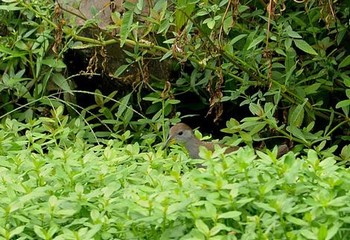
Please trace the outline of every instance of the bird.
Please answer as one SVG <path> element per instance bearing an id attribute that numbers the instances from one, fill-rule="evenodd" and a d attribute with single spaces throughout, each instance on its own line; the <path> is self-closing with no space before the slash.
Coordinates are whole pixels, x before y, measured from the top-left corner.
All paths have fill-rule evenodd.
<path id="1" fill-rule="evenodd" d="M 202 141 L 197 138 L 194 134 L 192 128 L 187 125 L 183 123 L 178 123 L 170 128 L 169 135 L 164 146 L 167 146 L 171 140 L 175 140 L 178 143 L 184 145 L 188 152 L 190 157 L 194 159 L 199 159 L 199 149 L 201 145 L 211 151 L 214 151 L 215 147 L 215 145 L 219 145 L 221 147 L 227 147 L 225 151 L 226 154 L 235 151 L 239 149 L 239 147 L 237 146 L 231 146 L 229 147 L 222 144 L 218 144 L 211 142 Z"/>
<path id="2" fill-rule="evenodd" d="M 199 149 L 201 145 L 211 151 L 215 151 L 215 145 L 219 145 L 221 147 L 226 147 L 225 154 L 227 154 L 236 151 L 241 147 L 237 146 L 227 146 L 227 145 L 204 141 L 199 140 L 194 134 L 192 128 L 184 123 L 178 123 L 170 128 L 169 135 L 164 145 L 165 148 L 171 140 L 175 140 L 178 143 L 184 145 L 188 152 L 190 157 L 194 159 L 199 159 Z M 289 151 L 289 147 L 285 144 L 283 144 L 278 147 L 277 158 L 278 158 L 285 154 Z"/>

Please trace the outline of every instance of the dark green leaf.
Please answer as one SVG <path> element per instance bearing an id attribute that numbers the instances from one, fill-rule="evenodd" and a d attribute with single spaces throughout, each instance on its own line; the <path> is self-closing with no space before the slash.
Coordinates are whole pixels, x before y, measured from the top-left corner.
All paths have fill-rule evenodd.
<path id="1" fill-rule="evenodd" d="M 252 49 L 253 48 L 260 43 L 265 39 L 265 36 L 261 35 L 262 36 L 259 36 L 253 39 L 253 40 L 249 45 L 247 49 L 248 50 Z"/>
<path id="2" fill-rule="evenodd" d="M 71 89 L 66 78 L 64 78 L 64 76 L 60 73 L 53 73 L 52 75 L 52 79 L 55 84 L 59 87 L 66 92 L 70 93 L 71 91 Z"/>
<path id="3" fill-rule="evenodd" d="M 345 57 L 339 64 L 338 68 L 342 68 L 346 67 L 350 65 L 350 55 L 349 55 Z"/>
<path id="4" fill-rule="evenodd" d="M 117 78 L 131 65 L 127 64 L 124 64 L 126 65 L 122 65 L 118 67 L 118 68 L 113 75 L 113 77 Z"/>
<path id="5" fill-rule="evenodd" d="M 318 54 L 307 42 L 303 40 L 302 40 L 297 39 L 293 40 L 297 48 L 298 48 L 304 52 L 314 55 L 318 55 Z"/>
<path id="6" fill-rule="evenodd" d="M 298 127 L 298 128 L 302 125 L 304 118 L 304 105 L 306 104 L 299 104 L 299 105 L 291 107 L 289 111 L 288 118 L 288 124 L 292 126 Z"/>

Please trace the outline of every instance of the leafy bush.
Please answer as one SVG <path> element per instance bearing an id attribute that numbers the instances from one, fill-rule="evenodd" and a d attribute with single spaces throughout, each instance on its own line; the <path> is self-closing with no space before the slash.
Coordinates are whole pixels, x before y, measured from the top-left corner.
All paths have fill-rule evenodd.
<path id="1" fill-rule="evenodd" d="M 67 25 L 56 15 L 52 18 L 54 6 L 52 1 L 5 0 L 0 5 L 1 30 L 0 47 L 1 90 L 0 157 L 0 235 L 2 239 L 278 239 L 349 239 L 349 171 L 335 161 L 343 160 L 344 166 L 349 160 L 349 70 L 350 60 L 347 47 L 349 6 L 342 2 L 307 1 L 301 4 L 294 2 L 273 2 L 267 6 L 263 2 L 201 1 L 157 1 L 145 18 L 141 2 L 127 4 L 123 15 L 115 13 L 112 17 L 115 22 L 95 39 L 79 36 L 81 29 L 97 24 L 92 20 L 82 27 Z M 62 57 L 67 48 L 76 46 L 102 48 L 110 44 L 127 45 L 134 48 L 134 52 L 128 52 L 127 64 L 114 70 L 118 77 L 132 63 L 142 64 L 144 58 L 150 56 L 161 61 L 171 57 L 179 66 L 181 77 L 170 83 L 149 82 L 147 93 L 141 87 L 123 96 L 116 96 L 116 91 L 105 97 L 97 90 L 93 93 L 72 90 L 69 79 L 73 76 L 64 77 Z M 174 111 L 174 106 L 183 104 L 174 97 L 189 91 L 199 94 L 218 121 L 223 111 L 223 102 L 247 106 L 253 115 L 242 120 L 230 119 L 224 132 L 231 134 L 229 141 L 245 142 L 248 146 L 225 157 L 220 149 L 213 153 L 201 151 L 202 160 L 189 159 L 179 147 L 175 145 L 167 155 L 156 143 L 165 138 L 170 124 L 179 121 L 180 114 Z M 279 136 L 296 143 L 295 153 L 291 152 L 277 160 L 276 150 L 266 153 L 254 152 L 251 147 L 254 142 L 264 140 L 262 133 L 267 131 L 275 132 Z M 96 104 L 83 110 L 67 97 L 74 92 L 94 95 Z M 74 111 L 79 118 L 67 117 L 67 111 Z M 333 155 L 339 143 L 342 147 L 339 156 Z M 199 163 L 207 168 L 196 168 Z"/>
<path id="2" fill-rule="evenodd" d="M 62 36 L 57 33 L 56 28 L 55 20 L 51 19 L 54 5 L 52 1 L 3 1 L 0 6 L 1 21 L 4 34 L 0 39 L 0 69 L 2 72 L 2 80 L 0 84 L 1 98 L 0 114 L 5 114 L 11 111 L 15 112 L 15 116 L 20 119 L 30 119 L 45 112 L 43 108 L 44 103 L 40 101 L 43 96 L 47 96 L 51 91 L 63 90 L 67 92 L 71 90 L 71 82 L 64 78 L 62 69 L 66 67 L 62 59 L 62 55 L 61 46 Z M 17 109 L 21 109 L 22 111 L 13 111 Z"/>
<path id="3" fill-rule="evenodd" d="M 199 95 L 217 122 L 225 111 L 223 103 L 228 102 L 237 107 L 246 105 L 260 122 L 258 127 L 252 128 L 249 123 L 240 124 L 241 131 L 233 133 L 245 140 L 248 144 L 262 140 L 263 132 L 278 136 L 298 144 L 297 149 L 308 148 L 341 152 L 349 141 L 349 70 L 350 60 L 347 47 L 349 6 L 342 2 L 310 1 L 299 3 L 295 2 L 266 4 L 261 1 L 248 1 L 234 2 L 225 0 L 206 2 L 181 0 L 183 1 L 132 2 L 124 3 L 124 15 L 117 12 L 111 13 L 112 24 L 106 26 L 97 39 L 89 38 L 80 34 L 84 28 L 100 26 L 95 18 L 89 19 L 83 27 L 62 20 L 62 10 L 50 1 L 34 1 L 8 0 L 1 5 L 3 26 L 7 33 L 1 40 L 1 68 L 4 72 L 3 77 L 1 98 L 4 103 L 0 110 L 7 112 L 29 103 L 26 114 L 18 114 L 20 118 L 30 119 L 35 111 L 41 113 L 42 109 L 36 105 L 43 103 L 37 100 L 55 90 L 63 89 L 65 102 L 71 102 L 71 76 L 63 77 L 62 70 L 65 66 L 61 58 L 68 48 L 95 48 L 97 52 L 102 52 L 107 45 L 117 44 L 130 47 L 126 51 L 126 62 L 117 68 L 114 75 L 119 76 L 131 66 L 135 64 L 140 67 L 148 57 L 162 61 L 171 57 L 181 71 L 181 76 L 170 83 L 159 84 L 158 80 L 148 82 L 150 73 L 143 72 L 140 87 L 133 90 L 132 98 L 128 94 L 118 97 L 120 101 L 127 98 L 134 107 L 138 106 L 141 114 L 153 113 L 165 110 L 162 105 L 156 104 L 146 108 L 150 97 L 161 96 L 164 101 L 173 101 L 174 97 L 186 92 L 191 91 Z M 115 113 L 105 108 L 102 116 L 108 119 L 115 117 Z M 171 115 L 173 108 L 170 103 L 164 113 Z M 151 93 L 142 91 L 142 85 L 147 85 Z M 91 14 L 96 13 L 96 9 L 92 9 Z M 128 113 L 129 117 L 138 118 Z"/>
<path id="4" fill-rule="evenodd" d="M 201 152 L 202 160 L 190 160 L 178 146 L 174 146 L 168 156 L 158 147 L 142 150 L 143 143 L 127 144 L 129 131 L 110 140 L 100 139 L 101 145 L 89 140 L 90 132 L 81 120 L 64 117 L 60 119 L 43 118 L 24 124 L 14 120 L 7 119 L 0 127 L 0 169 L 1 175 L 0 196 L 0 235 L 4 239 L 212 239 L 345 239 L 349 237 L 349 197 L 350 172 L 341 167 L 337 166 L 333 157 L 320 159 L 314 150 L 309 150 L 307 157 L 299 158 L 291 152 L 278 161 L 274 152 L 267 154 L 259 152 L 257 156 L 249 146 L 224 157 L 222 149 L 213 152 Z M 207 169 L 195 168 L 197 163 L 203 164 Z"/>

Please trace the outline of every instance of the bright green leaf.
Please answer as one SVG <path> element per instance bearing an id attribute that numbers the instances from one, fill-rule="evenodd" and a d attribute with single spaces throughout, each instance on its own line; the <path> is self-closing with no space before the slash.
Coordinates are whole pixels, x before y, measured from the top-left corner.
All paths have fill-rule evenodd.
<path id="1" fill-rule="evenodd" d="M 224 219 L 232 219 L 239 220 L 239 216 L 241 215 L 241 212 L 237 211 L 228 211 L 230 212 L 226 212 L 219 215 L 218 218 L 221 219 L 221 218 Z"/>
<path id="2" fill-rule="evenodd" d="M 195 224 L 198 230 L 205 235 L 209 235 L 210 233 L 210 231 L 208 227 L 202 220 L 199 219 L 195 221 Z"/>
<path id="3" fill-rule="evenodd" d="M 339 108 L 348 107 L 350 104 L 350 99 L 346 99 L 348 100 L 344 100 L 337 103 L 336 106 L 337 110 Z"/>

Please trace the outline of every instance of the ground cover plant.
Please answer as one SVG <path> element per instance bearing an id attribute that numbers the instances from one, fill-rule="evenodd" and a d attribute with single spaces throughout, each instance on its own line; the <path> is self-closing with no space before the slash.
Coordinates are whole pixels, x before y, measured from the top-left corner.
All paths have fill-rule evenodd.
<path id="1" fill-rule="evenodd" d="M 350 104 L 349 7 L 346 2 L 316 1 L 195 1 L 129 1 L 123 5 L 123 12 L 111 12 L 112 21 L 102 28 L 97 16 L 100 11 L 93 7 L 82 25 L 76 24 L 76 18 L 64 18 L 70 11 L 59 6 L 62 1 L 2 0 L 0 7 L 0 239 L 349 239 L 350 175 L 348 168 L 350 157 L 349 108 Z M 214 122 L 220 122 L 227 113 L 224 143 L 243 146 L 239 151 L 224 156 L 224 149 L 217 149 L 214 153 L 202 149 L 201 159 L 190 159 L 184 149 L 177 145 L 162 149 L 170 126 L 185 118 L 179 110 L 188 107 L 187 99 L 180 97 L 189 93 L 200 100 L 189 107 L 194 111 L 204 107 Z M 125 74 L 135 70 L 135 79 L 126 89 L 95 89 L 88 91 L 78 89 L 77 75 L 85 82 L 95 76 L 108 76 L 109 81 L 127 81 Z M 92 50 L 85 70 L 76 75 L 69 72 L 70 63 L 64 58 L 69 50 Z M 159 79 L 146 68 L 148 58 L 162 63 L 169 60 L 178 74 L 175 78 Z M 108 46 L 125 47 L 125 62 L 110 72 L 104 67 Z M 278 160 L 276 148 L 253 150 L 255 144 L 275 139 L 290 144 L 294 149 Z M 82 95 L 90 97 L 92 104 L 85 106 L 75 98 Z M 235 114 L 245 106 L 248 114 L 238 118 Z M 91 29 L 93 34 L 86 36 L 83 32 Z M 197 137 L 202 138 L 202 134 L 196 130 Z M 235 108 L 230 112 L 226 104 Z M 193 116 L 191 111 L 185 120 Z"/>
<path id="2" fill-rule="evenodd" d="M 256 153 L 249 147 L 241 149 L 237 152 L 224 157 L 223 149 L 213 152 L 201 152 L 205 169 L 196 168 L 197 161 L 189 159 L 181 148 L 176 147 L 168 154 L 159 147 L 142 151 L 141 143 L 127 144 L 128 133 L 109 140 L 100 139 L 101 144 L 88 141 L 90 132 L 82 119 L 74 119 L 64 116 L 61 120 L 50 118 L 40 118 L 27 124 L 8 119 L 0 125 L 1 146 L 0 233 L 2 239 L 269 239 L 345 239 L 349 237 L 349 194 L 350 174 L 348 170 L 336 164 L 335 157 L 319 158 L 314 150 L 310 150 L 307 156 L 299 157 L 292 152 L 277 160 L 276 153 Z"/>

